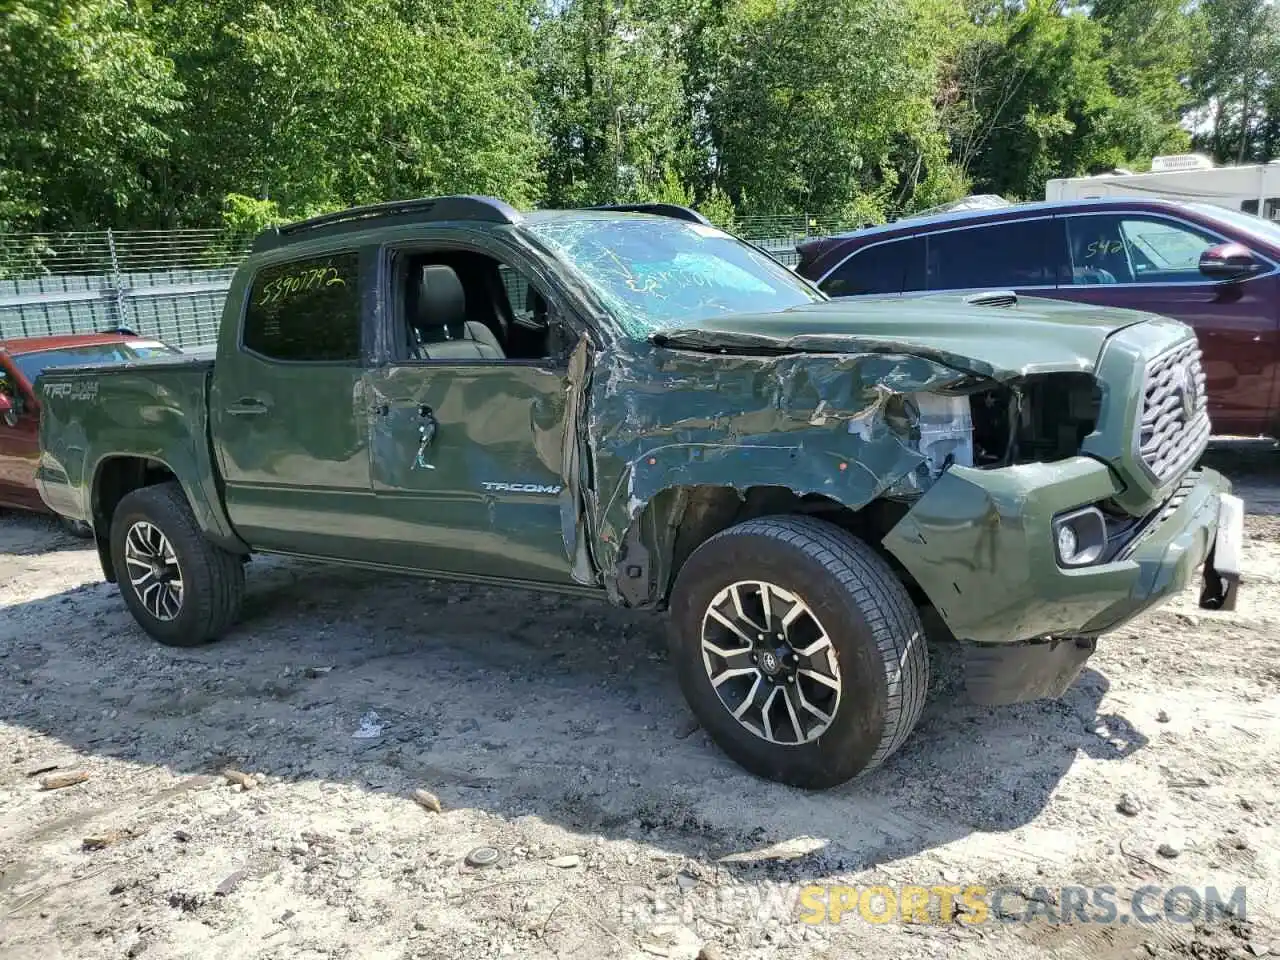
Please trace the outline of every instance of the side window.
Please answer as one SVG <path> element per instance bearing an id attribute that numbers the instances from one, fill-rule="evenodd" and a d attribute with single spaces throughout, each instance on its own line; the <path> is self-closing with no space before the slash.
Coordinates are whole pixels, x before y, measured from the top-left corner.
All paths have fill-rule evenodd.
<path id="1" fill-rule="evenodd" d="M 1008 287 L 1055 286 L 1065 268 L 1066 250 L 1059 221 L 1049 218 L 993 224 L 932 234 L 927 237 L 927 279 L 929 290 Z"/>
<path id="2" fill-rule="evenodd" d="M 351 252 L 285 263 L 264 268 L 254 277 L 243 327 L 243 347 L 268 358 L 286 361 L 321 362 L 357 361 L 361 354 L 361 316 L 358 253 Z"/>
<path id="3" fill-rule="evenodd" d="M 1155 283 L 1203 282 L 1203 278 L 1199 271 L 1199 259 L 1203 251 L 1221 241 L 1211 235 L 1189 224 L 1164 219 L 1120 215 L 1070 216 L 1067 224 L 1074 284 Z"/>
<path id="4" fill-rule="evenodd" d="M 856 253 L 837 268 L 822 284 L 822 288 L 829 296 L 837 297 L 861 295 L 890 294 L 920 290 L 924 288 L 924 238 L 906 238 L 872 245 Z"/>
<path id="5" fill-rule="evenodd" d="M 399 359 L 496 362 L 507 360 L 561 359 L 567 352 L 567 333 L 540 292 L 521 272 L 489 255 L 470 251 L 450 250 L 431 252 L 401 252 L 395 257 L 393 302 L 397 304 Z"/>

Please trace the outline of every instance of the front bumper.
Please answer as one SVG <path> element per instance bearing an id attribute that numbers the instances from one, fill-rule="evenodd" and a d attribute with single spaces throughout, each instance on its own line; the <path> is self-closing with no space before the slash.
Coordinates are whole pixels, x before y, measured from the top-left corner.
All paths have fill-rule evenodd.
<path id="1" fill-rule="evenodd" d="M 1112 561 L 1079 568 L 1062 568 L 1057 562 L 1051 530 L 1053 516 L 1073 508 L 1108 500 L 1121 492 L 1121 484 L 1103 462 L 1082 456 L 1054 463 L 1021 465 L 992 471 L 952 466 L 919 500 L 882 541 L 924 591 L 951 632 L 959 639 L 984 644 L 1006 644 L 1053 638 L 1092 638 L 1109 631 L 1187 588 L 1204 561 L 1210 559 L 1207 582 L 1217 577 L 1222 590 L 1208 582 L 1203 597 L 1220 594 L 1205 606 L 1231 606 L 1238 581 L 1242 514 L 1227 479 L 1211 468 L 1190 472 L 1176 499 L 1157 507 L 1140 532 Z M 1219 536 L 1219 513 L 1227 519 Z"/>

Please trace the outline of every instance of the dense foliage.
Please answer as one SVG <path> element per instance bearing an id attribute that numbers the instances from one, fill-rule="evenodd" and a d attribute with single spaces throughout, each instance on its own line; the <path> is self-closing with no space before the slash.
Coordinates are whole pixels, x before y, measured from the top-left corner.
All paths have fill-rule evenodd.
<path id="1" fill-rule="evenodd" d="M 717 219 L 786 212 L 878 220 L 976 191 L 1021 198 L 1042 197 L 1045 179 L 1146 164 L 1153 155 L 1196 147 L 1230 163 L 1280 156 L 1280 4 L 1259 0 L 730 0 L 0 0 L 0 229 L 151 228 L 230 222 L 243 227 L 356 202 L 446 192 L 489 193 L 523 206 L 659 199 L 699 204 Z"/>

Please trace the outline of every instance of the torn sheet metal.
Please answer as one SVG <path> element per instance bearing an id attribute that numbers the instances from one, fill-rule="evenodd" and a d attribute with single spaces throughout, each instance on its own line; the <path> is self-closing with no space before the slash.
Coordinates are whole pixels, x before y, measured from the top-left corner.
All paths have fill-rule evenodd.
<path id="1" fill-rule="evenodd" d="M 597 568 L 609 577 L 628 531 L 657 494 L 674 488 L 708 486 L 745 490 L 749 487 L 779 486 L 800 495 L 821 494 L 857 510 L 896 486 L 916 491 L 926 458 L 913 445 L 912 424 L 895 403 L 905 393 L 954 389 L 972 377 L 928 358 L 907 355 L 873 354 L 754 356 L 710 356 L 686 351 L 664 350 L 645 344 L 629 354 L 597 357 L 588 394 L 586 433 L 594 482 L 582 486 L 588 521 L 594 529 Z"/>

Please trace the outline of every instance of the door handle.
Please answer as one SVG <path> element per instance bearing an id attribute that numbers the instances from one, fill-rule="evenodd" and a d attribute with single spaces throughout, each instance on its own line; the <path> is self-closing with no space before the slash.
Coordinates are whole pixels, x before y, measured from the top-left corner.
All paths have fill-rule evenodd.
<path id="1" fill-rule="evenodd" d="M 225 410 L 230 415 L 235 416 L 258 415 L 268 413 L 269 405 L 263 401 L 256 398 L 242 398 L 237 402 L 230 405 Z"/>
<path id="2" fill-rule="evenodd" d="M 438 423 L 431 408 L 424 404 L 419 407 L 418 413 L 420 421 L 419 430 L 423 448 L 430 445 L 435 436 L 438 427 Z"/>
<path id="3" fill-rule="evenodd" d="M 420 469 L 435 470 L 434 466 L 426 461 L 426 453 L 435 436 L 438 424 L 430 407 L 424 404 L 419 407 L 419 443 L 415 459 L 411 469 Z"/>

